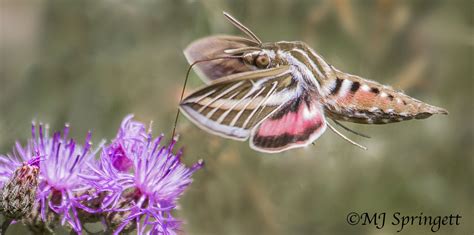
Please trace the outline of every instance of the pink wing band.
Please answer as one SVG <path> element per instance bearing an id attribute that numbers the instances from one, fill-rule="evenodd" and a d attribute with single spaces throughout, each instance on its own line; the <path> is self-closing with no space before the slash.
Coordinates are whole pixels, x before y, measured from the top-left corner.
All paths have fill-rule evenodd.
<path id="1" fill-rule="evenodd" d="M 280 152 L 289 149 L 304 146 L 309 144 L 315 140 L 324 132 L 326 125 L 322 109 L 314 101 L 310 102 L 304 102 L 301 98 L 292 104 L 286 105 L 266 120 L 261 123 L 254 132 L 251 141 L 251 146 L 259 150 L 267 152 Z"/>

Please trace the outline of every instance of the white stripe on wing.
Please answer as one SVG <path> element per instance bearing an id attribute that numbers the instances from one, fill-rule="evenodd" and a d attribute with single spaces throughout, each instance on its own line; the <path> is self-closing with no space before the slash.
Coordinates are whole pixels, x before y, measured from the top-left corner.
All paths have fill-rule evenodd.
<path id="1" fill-rule="evenodd" d="M 215 97 L 209 102 L 198 110 L 198 112 L 202 112 L 205 108 L 214 102 L 235 89 L 241 85 L 245 81 L 240 81 L 229 88 Z"/>
<path id="2" fill-rule="evenodd" d="M 254 99 L 260 98 L 258 96 L 264 91 L 266 87 L 263 87 L 255 96 L 250 99 L 250 101 L 245 104 L 245 105 L 234 118 L 230 124 L 230 126 L 234 126 L 235 124 L 243 113 L 247 108 L 250 104 L 254 102 Z M 274 83 L 278 83 L 276 80 Z M 244 129 L 244 126 L 243 127 Z"/>
<path id="3" fill-rule="evenodd" d="M 278 84 L 278 81 L 274 81 L 276 82 L 273 82 L 273 86 L 270 91 L 266 95 L 264 100 L 262 100 L 256 108 L 254 108 L 252 112 L 249 116 L 244 122 L 242 127 L 245 129 L 248 123 L 251 119 L 255 113 L 266 100 L 268 96 L 269 97 L 270 97 L 276 88 Z"/>

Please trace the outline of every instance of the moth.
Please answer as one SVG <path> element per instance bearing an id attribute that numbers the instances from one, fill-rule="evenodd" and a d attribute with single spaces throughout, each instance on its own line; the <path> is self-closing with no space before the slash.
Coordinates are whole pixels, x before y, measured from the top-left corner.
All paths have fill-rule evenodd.
<path id="1" fill-rule="evenodd" d="M 306 146 L 318 139 L 328 127 L 346 140 L 360 147 L 365 148 L 346 137 L 329 124 L 328 118 L 350 131 L 347 127 L 343 126 L 337 121 L 345 121 L 366 124 L 384 124 L 413 119 L 423 119 L 435 114 L 448 114 L 446 110 L 420 101 L 392 88 L 364 78 L 343 72 L 328 63 L 317 53 L 304 42 L 296 41 L 263 42 L 250 30 L 230 15 L 224 12 L 225 17 L 248 37 L 243 37 L 220 35 L 206 37 L 193 42 L 184 50 L 185 57 L 206 84 L 204 88 L 197 90 L 180 102 L 180 110 L 190 120 L 201 128 L 211 133 L 227 138 L 243 141 L 249 140 L 251 149 L 263 152 L 273 153 Z"/>

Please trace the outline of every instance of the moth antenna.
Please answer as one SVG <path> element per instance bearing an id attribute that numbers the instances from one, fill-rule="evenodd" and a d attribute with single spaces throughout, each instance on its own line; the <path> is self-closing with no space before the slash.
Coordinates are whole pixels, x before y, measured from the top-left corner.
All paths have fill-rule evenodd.
<path id="1" fill-rule="evenodd" d="M 178 120 L 180 112 L 179 105 L 180 104 L 181 104 L 184 94 L 190 72 L 194 65 L 198 64 L 198 63 L 211 61 L 221 59 L 228 59 L 243 58 L 240 56 L 221 56 L 223 57 L 218 57 L 206 59 L 198 60 L 194 62 L 191 64 L 190 65 L 186 73 L 186 75 L 181 93 L 179 102 L 178 107 L 177 113 L 175 119 L 173 128 L 172 137 L 170 138 L 174 138 Z"/>
<path id="2" fill-rule="evenodd" d="M 235 26 L 240 30 L 257 42 L 258 44 L 262 44 L 262 41 L 250 30 L 236 19 L 226 12 L 224 11 L 223 13 L 226 18 Z"/>
<path id="3" fill-rule="evenodd" d="M 334 132 L 345 140 L 354 145 L 364 150 L 368 150 L 366 149 L 368 148 L 352 140 L 345 136 L 334 128 L 334 127 L 327 122 L 327 126 Z"/>
<path id="4" fill-rule="evenodd" d="M 335 123 L 347 131 L 348 131 L 356 135 L 367 138 L 371 138 L 370 136 L 363 134 L 353 130 L 346 126 L 345 126 L 339 122 L 335 120 L 331 120 Z"/>
<path id="5" fill-rule="evenodd" d="M 233 49 L 228 49 L 224 50 L 224 53 L 229 54 L 237 54 L 249 51 L 259 51 L 262 49 L 258 47 L 254 47 L 250 46 L 249 47 L 245 47 Z"/>

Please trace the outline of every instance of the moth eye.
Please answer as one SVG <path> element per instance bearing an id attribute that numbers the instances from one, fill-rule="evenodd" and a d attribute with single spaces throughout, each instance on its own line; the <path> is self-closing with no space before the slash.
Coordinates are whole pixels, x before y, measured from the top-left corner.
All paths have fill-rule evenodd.
<path id="1" fill-rule="evenodd" d="M 252 65 L 254 63 L 254 59 L 255 59 L 253 55 L 251 54 L 247 54 L 243 56 L 243 61 L 247 64 Z"/>
<path id="2" fill-rule="evenodd" d="M 258 68 L 267 68 L 268 64 L 269 66 L 270 61 L 269 57 L 266 55 L 260 55 L 256 58 L 255 63 Z"/>

